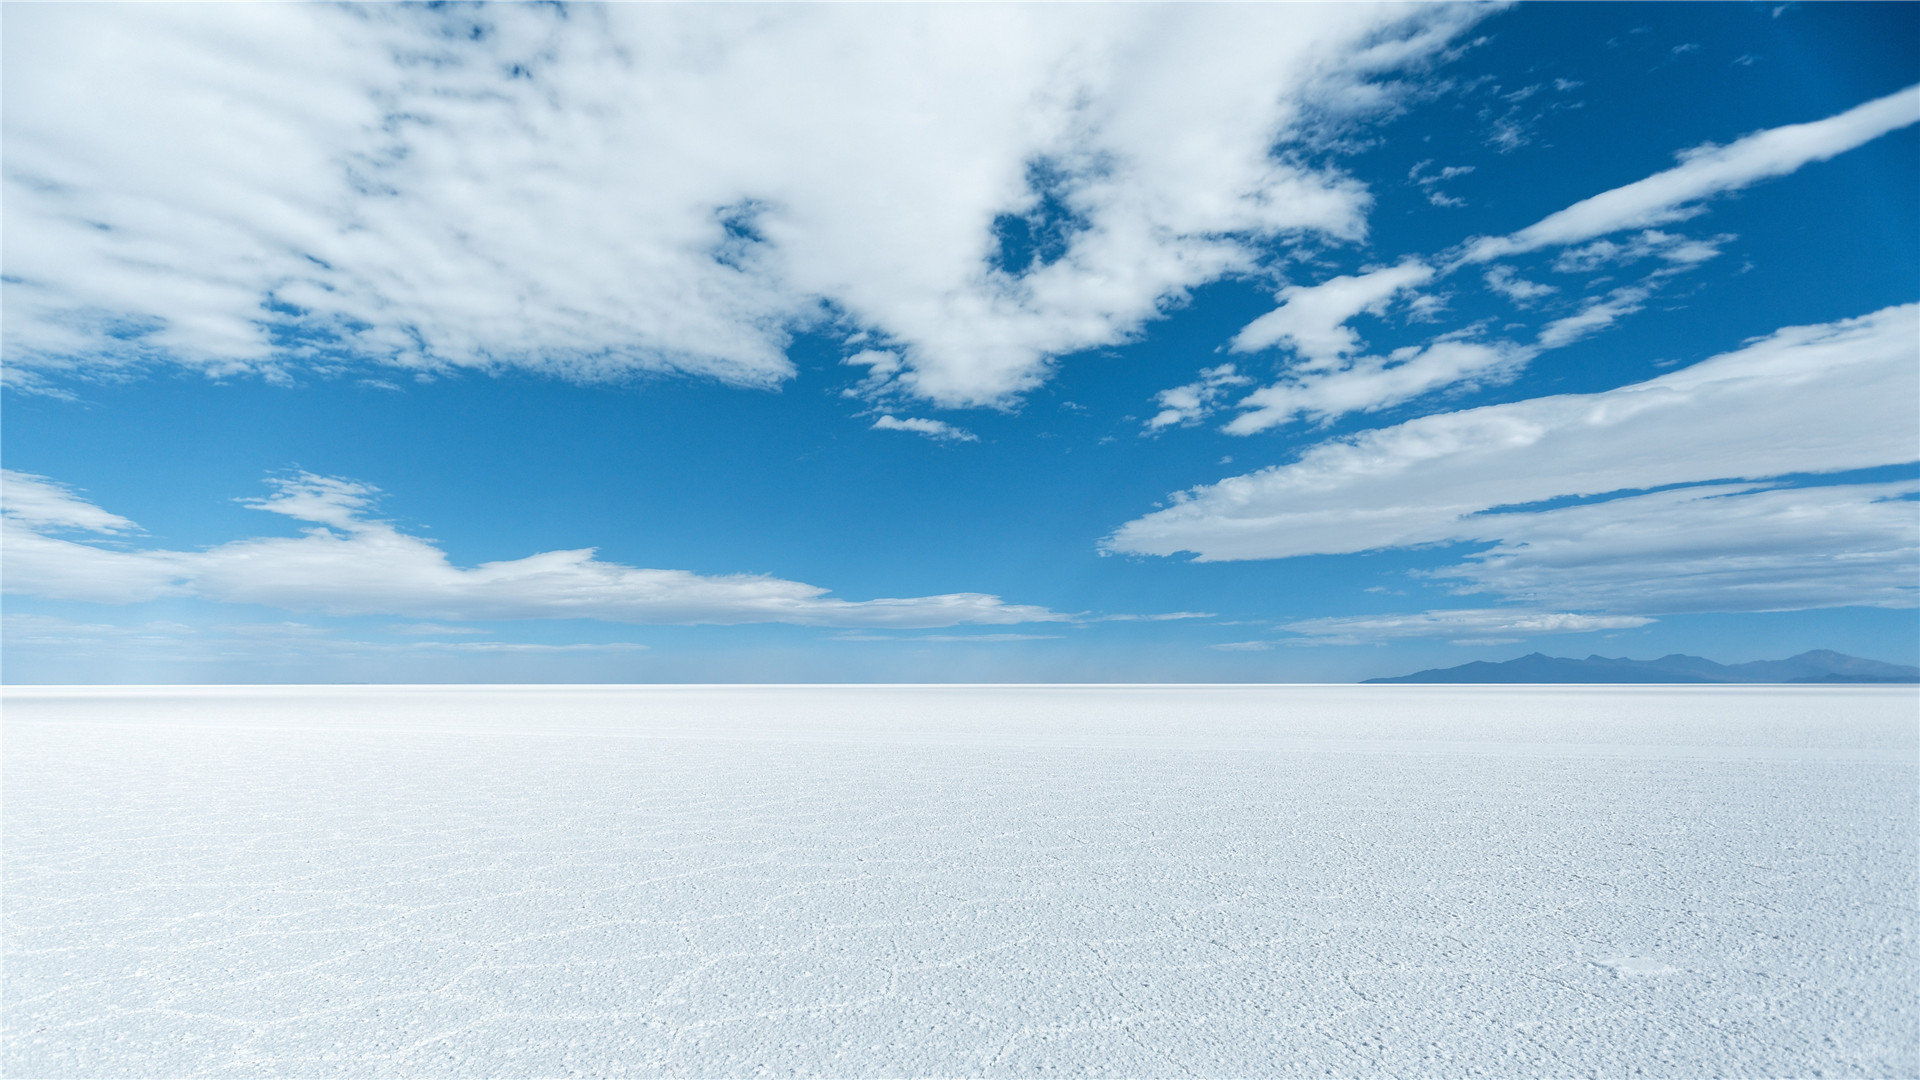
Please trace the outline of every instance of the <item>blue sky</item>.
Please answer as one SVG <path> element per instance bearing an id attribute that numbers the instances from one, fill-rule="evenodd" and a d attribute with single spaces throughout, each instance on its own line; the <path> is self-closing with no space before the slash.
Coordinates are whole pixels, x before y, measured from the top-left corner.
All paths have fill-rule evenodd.
<path id="1" fill-rule="evenodd" d="M 1821 647 L 1912 664 L 1920 533 L 1920 5 L 1898 4 L 419 8 L 11 5 L 4 10 L 4 676 L 7 681 L 1340 681 L 1531 652 L 1756 659 Z"/>

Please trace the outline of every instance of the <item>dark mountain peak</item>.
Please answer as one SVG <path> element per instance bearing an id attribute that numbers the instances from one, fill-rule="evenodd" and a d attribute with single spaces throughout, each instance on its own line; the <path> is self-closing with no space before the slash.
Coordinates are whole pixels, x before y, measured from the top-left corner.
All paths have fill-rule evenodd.
<path id="1" fill-rule="evenodd" d="M 1365 680 L 1374 683 L 1862 683 L 1920 682 L 1920 668 L 1858 658 L 1830 650 L 1811 650 L 1787 659 L 1726 665 L 1693 655 L 1676 653 L 1646 661 L 1590 655 L 1585 660 L 1548 656 L 1538 651 L 1506 662 L 1477 661 L 1450 668 L 1425 670 L 1411 675 Z"/>

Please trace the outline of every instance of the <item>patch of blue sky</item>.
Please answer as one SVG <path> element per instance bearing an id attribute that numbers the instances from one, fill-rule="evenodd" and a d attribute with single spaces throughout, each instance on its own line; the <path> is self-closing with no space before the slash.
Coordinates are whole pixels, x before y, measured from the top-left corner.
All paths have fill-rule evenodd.
<path id="1" fill-rule="evenodd" d="M 1019 277 L 1032 270 L 1053 264 L 1067 253 L 1074 235 L 1087 229 L 1089 221 L 1071 205 L 1071 190 L 1076 178 L 1058 163 L 1037 160 L 1027 166 L 1027 184 L 1032 204 L 1019 211 L 1000 214 L 994 219 L 992 227 L 994 243 L 989 265 L 1011 276 Z"/>

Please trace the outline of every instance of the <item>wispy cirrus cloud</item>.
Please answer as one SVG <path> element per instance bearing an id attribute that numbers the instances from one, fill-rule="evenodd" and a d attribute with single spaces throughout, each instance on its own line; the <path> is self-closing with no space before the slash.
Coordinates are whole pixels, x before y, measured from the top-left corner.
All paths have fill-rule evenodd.
<path id="1" fill-rule="evenodd" d="M 1385 355 L 1359 358 L 1334 371 L 1286 378 L 1250 393 L 1236 405 L 1244 411 L 1221 428 L 1228 434 L 1249 435 L 1300 419 L 1328 420 L 1353 413 L 1384 409 L 1441 389 L 1505 382 L 1520 371 L 1539 350 L 1506 342 L 1439 339 L 1425 346 L 1410 346 Z"/>
<path id="2" fill-rule="evenodd" d="M 1484 273 L 1483 279 L 1488 288 L 1506 297 L 1518 306 L 1527 307 L 1544 298 L 1559 292 L 1556 287 L 1519 278 L 1511 268 L 1506 266 L 1495 266 Z"/>
<path id="3" fill-rule="evenodd" d="M 1447 575 L 1471 589 L 1567 605 L 1650 605 L 1643 610 L 1741 610 L 1857 604 L 1911 604 L 1913 551 L 1920 546 L 1920 519 L 1906 489 L 1864 484 L 1633 494 L 1664 487 L 1853 470 L 1910 463 L 1920 448 L 1920 306 L 1906 305 L 1835 323 L 1783 328 L 1738 350 L 1644 382 L 1600 393 L 1556 396 L 1429 416 L 1317 445 L 1293 462 L 1179 493 L 1171 506 L 1125 524 L 1105 542 L 1110 551 L 1163 555 L 1190 550 L 1203 562 L 1352 552 L 1450 542 L 1495 544 Z M 1774 538 L 1767 553 L 1749 555 L 1739 541 L 1743 519 L 1755 534 Z M 1608 495 L 1617 497 L 1592 505 L 1526 510 L 1525 504 Z"/>
<path id="4" fill-rule="evenodd" d="M 1149 431 L 1157 431 L 1170 426 L 1194 423 L 1214 410 L 1234 388 L 1251 384 L 1252 380 L 1238 372 L 1234 364 L 1222 364 L 1200 370 L 1198 379 L 1191 383 L 1161 391 L 1155 399 L 1161 410 L 1145 423 Z"/>
<path id="5" fill-rule="evenodd" d="M 585 381 L 667 372 L 767 387 L 794 376 L 785 348 L 796 331 L 844 323 L 886 339 L 895 362 L 873 386 L 947 405 L 1004 404 L 1045 379 L 1055 356 L 1125 340 L 1196 286 L 1257 267 L 1273 240 L 1298 233 L 1347 240 L 1364 234 L 1369 193 L 1351 177 L 1274 153 L 1301 140 L 1305 116 L 1387 109 L 1407 90 L 1393 76 L 1426 63 L 1490 9 L 1467 5 L 713 7 L 480 5 L 47 6 L 10 10 L 4 46 L 7 92 L 5 345 L 10 376 L 44 384 L 162 365 L 273 377 L 368 366 L 421 374 L 518 369 Z M 1058 237 L 1044 256 L 1014 259 L 1003 238 L 1014 225 Z"/>
<path id="6" fill-rule="evenodd" d="M 952 441 L 971 442 L 978 441 L 978 437 L 972 432 L 939 420 L 924 418 L 897 418 L 890 414 L 883 414 L 870 426 L 875 430 L 900 431 L 918 434 L 937 441 Z"/>
<path id="7" fill-rule="evenodd" d="M 1468 244 L 1461 259 L 1474 264 L 1552 246 L 1566 246 L 1621 231 L 1653 227 L 1689 218 L 1705 211 L 1701 202 L 1769 178 L 1786 175 L 1810 163 L 1831 158 L 1895 130 L 1920 122 L 1920 86 L 1912 86 L 1821 120 L 1778 127 L 1747 135 L 1724 146 L 1706 144 L 1681 153 L 1677 167 L 1588 198 L 1507 236 L 1483 238 Z"/>
<path id="8" fill-rule="evenodd" d="M 117 534 L 137 531 L 137 526 L 130 520 L 107 511 L 88 501 L 75 489 L 39 478 L 1 470 L 5 483 L 0 489 L 0 509 L 9 523 L 34 531 L 79 531 L 100 534 Z"/>
<path id="9" fill-rule="evenodd" d="M 141 623 L 85 623 L 45 614 L 7 613 L 0 624 L 8 648 L 35 651 L 109 650 L 110 654 L 138 660 L 260 662 L 286 661 L 290 655 L 331 659 L 374 658 L 413 658 L 428 654 L 456 656 L 545 656 L 623 654 L 649 651 L 650 645 L 631 642 L 583 642 L 561 643 L 494 641 L 381 641 L 340 634 L 330 628 L 294 622 L 198 627 L 164 620 Z"/>
<path id="10" fill-rule="evenodd" d="M 1757 132 L 1724 147 L 1708 145 L 1684 152 L 1677 168 L 1595 195 L 1507 237 L 1480 238 L 1465 245 L 1463 254 L 1429 260 L 1409 257 L 1392 266 L 1281 290 L 1279 307 L 1248 324 L 1229 343 L 1235 353 L 1284 348 L 1291 354 L 1278 381 L 1254 390 L 1235 403 L 1242 412 L 1222 428 L 1230 434 L 1248 435 L 1301 420 L 1325 420 L 1392 407 L 1441 390 L 1502 382 L 1521 371 L 1543 350 L 1564 347 L 1600 331 L 1642 309 L 1664 279 L 1714 258 L 1733 236 L 1690 237 L 1650 227 L 1703 214 L 1703 200 L 1834 156 L 1920 119 L 1920 87 L 1911 87 L 1826 119 Z M 1569 274 L 1656 257 L 1665 265 L 1638 284 L 1617 288 L 1540 327 L 1533 343 L 1463 341 L 1460 330 L 1383 355 L 1360 355 L 1364 343 L 1349 323 L 1364 312 L 1382 316 L 1396 299 L 1412 307 L 1421 297 L 1412 290 L 1442 280 L 1465 266 L 1554 246 L 1565 247 L 1553 268 Z M 1487 287 L 1526 308 L 1559 291 L 1556 287 L 1520 279 L 1510 266 L 1494 265 L 1482 274 Z M 1178 413 L 1185 423 L 1216 410 L 1210 398 Z M 1417 183 L 1427 183 L 1422 162 L 1410 176 Z M 1605 237 L 1629 229 L 1638 233 L 1619 242 Z M 1162 393 L 1191 398 L 1187 386 Z"/>
<path id="11" fill-rule="evenodd" d="M 475 634 L 485 634 L 490 632 L 480 628 L 434 623 L 415 623 L 413 624 L 395 624 L 384 627 L 388 633 L 415 636 L 464 635 Z"/>
<path id="12" fill-rule="evenodd" d="M 1011 633 L 965 634 L 884 634 L 853 632 L 834 635 L 832 640 L 854 642 L 904 642 L 1001 644 L 1060 639 L 1062 635 Z"/>
<path id="13" fill-rule="evenodd" d="M 1479 538 L 1498 542 L 1455 565 L 1428 573 L 1466 593 L 1492 593 L 1533 602 L 1599 611 L 1630 609 L 1662 612 L 1791 610 L 1840 606 L 1912 607 L 1920 599 L 1920 481 L 1807 486 L 1719 485 L 1686 488 L 1529 513 L 1487 515 L 1475 522 Z"/>
<path id="14" fill-rule="evenodd" d="M 1603 297 L 1590 299 L 1578 312 L 1552 321 L 1542 327 L 1536 340 L 1540 348 L 1547 349 L 1563 347 L 1607 328 L 1622 318 L 1642 310 L 1653 289 L 1647 286 L 1628 286 L 1613 290 Z"/>
<path id="15" fill-rule="evenodd" d="M 1396 297 L 1433 279 L 1434 268 L 1417 259 L 1406 259 L 1398 264 L 1353 275 L 1340 275 L 1318 284 L 1289 286 L 1278 292 L 1279 307 L 1247 324 L 1229 343 L 1235 353 L 1250 353 L 1285 344 L 1299 357 L 1298 366 L 1309 371 L 1330 369 L 1361 347 L 1360 335 L 1345 324 L 1363 312 L 1381 313 Z"/>
<path id="16" fill-rule="evenodd" d="M 1553 262 L 1553 269 L 1562 273 L 1583 273 L 1615 265 L 1630 264 L 1651 256 L 1659 258 L 1671 266 L 1686 267 L 1718 257 L 1722 247 L 1737 238 L 1730 234 L 1721 234 L 1711 237 L 1690 237 L 1649 228 L 1623 240 L 1597 239 L 1587 244 L 1562 250 Z M 1488 272 L 1489 276 L 1505 268 L 1496 266 Z"/>
<path id="17" fill-rule="evenodd" d="M 1429 159 L 1418 162 L 1409 170 L 1408 180 L 1418 186 L 1433 206 L 1445 208 L 1456 208 L 1466 205 L 1465 200 L 1449 195 L 1437 188 L 1440 183 L 1473 173 L 1476 166 L 1445 166 L 1428 170 L 1435 163 Z"/>
<path id="18" fill-rule="evenodd" d="M 469 567 L 455 566 L 437 546 L 369 515 L 379 492 L 361 482 L 304 474 L 275 480 L 272 494 L 247 504 L 310 524 L 300 536 L 242 539 L 197 551 L 109 547 L 56 534 L 126 532 L 132 523 L 93 507 L 72 490 L 40 476 L 0 470 L 0 554 L 8 593 L 121 605 L 176 596 L 338 615 L 377 615 L 456 620 L 582 619 L 649 624 L 786 623 L 813 626 L 920 628 L 1066 621 L 1070 616 L 976 592 L 852 601 L 831 597 L 824 588 L 759 574 L 704 575 L 684 570 L 637 568 L 598 559 L 592 549 L 554 551 Z M 502 647 L 485 641 L 435 645 L 455 651 L 485 651 Z"/>
<path id="19" fill-rule="evenodd" d="M 1574 612 L 1483 608 L 1431 610 L 1419 613 L 1317 618 L 1284 623 L 1280 628 L 1294 637 L 1279 640 L 1279 644 L 1370 644 L 1402 639 L 1471 636 L 1481 638 L 1577 633 L 1636 628 L 1654 623 L 1654 619 L 1645 616 L 1599 615 Z"/>

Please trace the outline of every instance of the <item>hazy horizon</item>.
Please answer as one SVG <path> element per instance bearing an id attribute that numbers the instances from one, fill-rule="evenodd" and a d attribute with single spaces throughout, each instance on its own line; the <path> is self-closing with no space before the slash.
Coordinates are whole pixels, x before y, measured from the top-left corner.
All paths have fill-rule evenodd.
<path id="1" fill-rule="evenodd" d="M 1081 681 L 1061 679 L 1018 681 L 968 680 L 964 681 L 868 680 L 841 682 L 821 679 L 786 682 L 748 680 L 680 681 L 658 679 L 593 682 L 478 680 L 463 683 L 427 680 L 412 682 L 391 679 L 339 680 L 301 684 L 281 680 L 235 681 L 217 683 L 104 681 L 63 683 L 55 682 L 26 682 L 0 677 L 0 687 L 131 687 L 154 686 L 204 687 L 239 686 L 410 686 L 433 687 L 484 686 L 520 687 L 653 686 L 661 687 L 790 686 L 850 687 L 867 685 L 900 687 L 1025 686 L 1095 687 L 1316 686 L 1360 686 L 1368 680 L 1415 673 L 1397 670 L 1359 679 L 1338 680 L 1293 679 L 1264 681 L 1249 679 L 1203 682 L 1192 680 L 1153 681 L 1116 679 Z M 1768 683 L 1735 682 L 1691 684 L 1735 686 L 1769 685 L 1796 686 L 1792 679 Z M 1560 657 L 1554 659 L 1625 659 L 1631 662 L 1647 662 L 1664 657 L 1613 658 L 1592 654 L 1588 658 Z M 1562 680 L 1536 683 L 1510 683 L 1506 685 L 1610 685 L 1603 683 L 1585 684 Z M 1754 660 L 1721 661 L 1711 657 L 1702 657 L 1720 664 L 1750 663 Z M 1891 664 L 1873 657 L 1847 657 L 1851 659 Z M 1537 652 L 1507 659 L 1518 660 L 1543 655 Z M 1783 660 L 1792 658 L 1753 658 L 1769 660 Z M 1873 685 L 1873 680 L 1863 680 L 1862 685 Z M 1503 685 L 1497 682 L 1481 684 L 1489 686 Z M 1503 663 L 1497 660 L 1482 663 Z"/>

